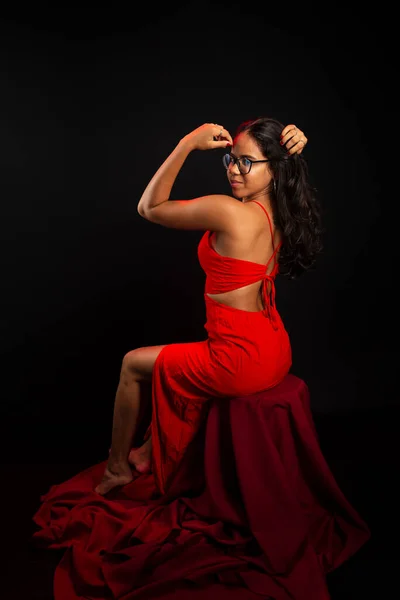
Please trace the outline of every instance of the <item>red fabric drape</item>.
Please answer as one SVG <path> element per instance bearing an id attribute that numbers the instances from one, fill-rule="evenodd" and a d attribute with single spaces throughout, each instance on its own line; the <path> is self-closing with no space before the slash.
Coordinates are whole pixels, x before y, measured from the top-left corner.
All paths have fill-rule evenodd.
<path id="1" fill-rule="evenodd" d="M 330 598 L 324 574 L 336 568 L 357 551 L 370 537 L 369 528 L 341 492 L 321 452 L 310 409 L 308 388 L 302 380 L 290 374 L 275 388 L 251 396 L 234 398 L 228 402 L 212 401 L 207 418 L 189 448 L 168 492 L 161 497 L 151 474 L 139 475 L 127 486 L 114 490 L 105 498 L 92 491 L 103 475 L 105 462 L 90 467 L 67 481 L 51 487 L 33 518 L 38 530 L 34 533 L 34 543 L 41 547 L 66 550 L 55 572 L 54 583 L 55 600 L 114 598 L 123 600 L 196 598 L 226 600 L 268 598 L 279 600 L 326 600 Z"/>

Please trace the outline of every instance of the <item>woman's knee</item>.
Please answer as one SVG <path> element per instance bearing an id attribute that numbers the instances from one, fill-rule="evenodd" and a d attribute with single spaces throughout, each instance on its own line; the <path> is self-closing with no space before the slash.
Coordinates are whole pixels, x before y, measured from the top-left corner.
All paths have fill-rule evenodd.
<path id="1" fill-rule="evenodd" d="M 127 352 L 123 358 L 122 363 L 121 371 L 133 375 L 138 374 L 140 370 L 140 365 L 141 361 L 140 356 L 142 348 L 138 348 Z"/>
<path id="2" fill-rule="evenodd" d="M 151 381 L 152 377 L 152 373 L 155 361 L 159 353 L 164 346 L 154 346 L 150 347 L 144 347 L 135 349 L 128 352 L 124 357 L 122 363 L 122 370 L 129 373 L 138 379 L 146 381 Z"/>

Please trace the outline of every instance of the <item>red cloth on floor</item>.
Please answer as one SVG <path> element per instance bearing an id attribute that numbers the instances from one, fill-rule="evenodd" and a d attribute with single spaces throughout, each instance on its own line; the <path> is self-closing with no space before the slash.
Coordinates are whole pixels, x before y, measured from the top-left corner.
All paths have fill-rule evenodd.
<path id="1" fill-rule="evenodd" d="M 39 547 L 67 549 L 56 570 L 54 581 L 54 600 L 70 600 L 99 598 L 180 600 L 186 598 L 245 600 L 264 598 L 279 600 L 329 600 L 325 574 L 336 568 L 357 551 L 371 536 L 368 527 L 341 492 L 321 452 L 309 405 L 309 389 L 302 380 L 290 374 L 275 388 L 249 396 L 235 398 L 227 402 L 213 401 L 206 419 L 188 449 L 167 494 L 160 496 L 152 474 L 137 475 L 131 483 L 102 497 L 93 491 L 103 475 L 106 461 L 91 467 L 63 483 L 50 487 L 33 519 L 38 527 L 33 540 Z"/>

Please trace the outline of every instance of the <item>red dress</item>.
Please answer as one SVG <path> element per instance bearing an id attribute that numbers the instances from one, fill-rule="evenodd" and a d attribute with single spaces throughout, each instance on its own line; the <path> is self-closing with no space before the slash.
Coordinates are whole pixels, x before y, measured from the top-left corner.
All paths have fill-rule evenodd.
<path id="1" fill-rule="evenodd" d="M 198 256 L 200 264 L 206 275 L 205 290 L 207 339 L 203 341 L 169 344 L 162 349 L 154 364 L 152 379 L 152 422 L 145 435 L 145 440 L 152 432 L 153 454 L 152 469 L 156 483 L 161 493 L 165 493 L 189 444 L 193 439 L 207 413 L 204 406 L 213 398 L 227 399 L 231 397 L 248 395 L 273 387 L 284 379 L 293 363 L 289 337 L 275 305 L 275 289 L 274 280 L 278 270 L 276 259 L 271 274 L 267 273 L 269 264 L 276 254 L 281 244 L 274 248 L 273 253 L 266 265 L 245 260 L 222 256 L 214 250 L 211 240 L 211 232 L 206 231 L 198 245 Z M 246 311 L 225 305 L 209 297 L 208 293 L 223 293 L 257 282 L 262 280 L 264 309 L 257 312 Z M 273 235 L 270 217 L 262 204 L 256 202 L 266 214 L 272 239 Z M 271 286 L 270 293 L 266 290 L 269 281 Z"/>
<path id="2" fill-rule="evenodd" d="M 113 598 L 120 600 L 187 600 L 191 598 L 229 600 L 258 600 L 263 597 L 278 600 L 330 600 L 325 575 L 343 563 L 369 539 L 370 530 L 343 495 L 322 455 L 312 417 L 307 386 L 300 378 L 287 373 L 291 365 L 291 350 L 288 336 L 274 305 L 273 280 L 277 266 L 267 278 L 265 265 L 223 257 L 213 249 L 208 231 L 198 245 L 199 259 L 206 275 L 207 340 L 198 343 L 172 344 L 162 349 L 154 366 L 152 392 L 152 420 L 148 431 L 153 430 L 153 473 L 133 473 L 134 481 L 103 496 L 93 492 L 104 473 L 107 460 L 88 468 L 66 481 L 50 487 L 33 519 L 39 528 L 33 539 L 40 547 L 66 550 L 54 574 L 54 599 L 59 600 Z M 207 297 L 207 292 L 227 291 L 261 279 L 271 281 L 271 294 L 264 288 L 265 310 L 251 313 L 225 306 Z M 145 419 L 137 428 L 142 432 Z"/>

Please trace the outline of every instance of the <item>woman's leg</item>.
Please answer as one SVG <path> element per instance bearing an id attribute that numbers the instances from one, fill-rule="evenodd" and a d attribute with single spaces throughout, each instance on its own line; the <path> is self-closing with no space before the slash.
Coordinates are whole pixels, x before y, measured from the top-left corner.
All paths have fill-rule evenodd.
<path id="1" fill-rule="evenodd" d="M 140 382 L 145 381 L 151 381 L 154 364 L 159 353 L 165 345 L 135 349 L 124 357 L 121 370 L 120 380 L 115 399 L 113 419 L 111 448 L 106 468 L 101 482 L 94 490 L 103 496 L 116 486 L 127 485 L 133 478 L 128 459 L 132 441 L 135 432 L 140 403 Z"/>

